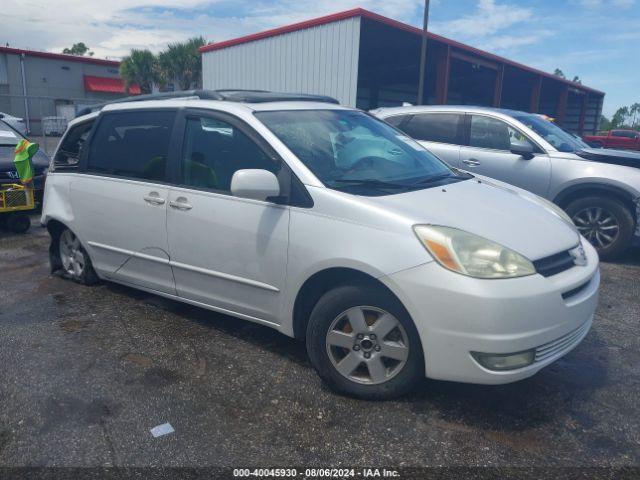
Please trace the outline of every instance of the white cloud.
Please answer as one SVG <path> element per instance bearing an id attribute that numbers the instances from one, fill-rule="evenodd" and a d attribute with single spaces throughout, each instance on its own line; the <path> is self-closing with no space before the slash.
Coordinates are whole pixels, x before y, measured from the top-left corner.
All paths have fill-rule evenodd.
<path id="1" fill-rule="evenodd" d="M 169 42 L 178 41 L 197 35 L 202 35 L 209 40 L 219 41 L 356 7 L 363 7 L 403 21 L 412 21 L 423 4 L 423 0 L 331 0 L 320 2 L 316 0 L 236 1 L 238 12 L 249 11 L 234 17 L 218 17 L 206 12 L 209 7 L 212 11 L 224 1 L 226 5 L 230 4 L 229 0 L 108 0 L 89 1 L 83 0 L 57 0 L 54 4 L 49 0 L 2 0 L 4 14 L 0 18 L 0 45 L 9 42 L 12 46 L 40 50 L 60 51 L 76 42 L 83 41 L 95 52 L 95 56 L 116 58 L 127 54 L 131 48 L 147 48 L 158 52 Z M 198 8 L 198 14 L 188 15 L 193 8 Z M 186 15 L 175 15 L 173 11 L 182 11 Z M 162 7 L 169 10 L 161 12 L 156 7 Z"/>
<path id="2" fill-rule="evenodd" d="M 591 9 L 602 7 L 606 7 L 608 8 L 612 7 L 617 8 L 630 8 L 635 4 L 635 0 L 579 0 L 579 3 L 584 7 Z"/>
<path id="3" fill-rule="evenodd" d="M 455 36 L 480 37 L 491 35 L 517 24 L 532 19 L 533 13 L 530 9 L 508 4 L 498 4 L 493 0 L 479 0 L 477 8 L 474 12 L 452 21 L 444 22 L 434 25 L 440 31 L 447 35 Z"/>
<path id="4" fill-rule="evenodd" d="M 531 9 L 505 2 L 499 3 L 495 0 L 479 0 L 475 11 L 455 20 L 433 23 L 431 29 L 435 32 L 459 40 L 468 42 L 479 48 L 501 53 L 510 53 L 521 47 L 535 44 L 553 35 L 552 31 L 543 27 L 535 28 L 531 25 L 536 22 L 536 15 Z M 513 33 L 517 27 L 521 33 Z"/>

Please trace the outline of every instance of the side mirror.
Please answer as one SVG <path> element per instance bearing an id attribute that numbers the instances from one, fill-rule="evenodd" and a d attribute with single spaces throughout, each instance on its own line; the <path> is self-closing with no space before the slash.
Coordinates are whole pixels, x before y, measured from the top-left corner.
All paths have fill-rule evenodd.
<path id="1" fill-rule="evenodd" d="M 264 201 L 271 197 L 278 197 L 280 194 L 280 189 L 277 177 L 272 172 L 262 169 L 245 169 L 236 171 L 233 175 L 231 182 L 231 191 L 234 196 L 238 197 Z"/>
<path id="2" fill-rule="evenodd" d="M 510 147 L 510 152 L 514 154 L 519 155 L 524 159 L 528 160 L 534 157 L 534 151 L 533 146 L 527 143 L 522 143 L 514 144 L 512 143 Z"/>
<path id="3" fill-rule="evenodd" d="M 0 119 L 4 118 L 5 115 L 2 113 L 0 113 Z"/>

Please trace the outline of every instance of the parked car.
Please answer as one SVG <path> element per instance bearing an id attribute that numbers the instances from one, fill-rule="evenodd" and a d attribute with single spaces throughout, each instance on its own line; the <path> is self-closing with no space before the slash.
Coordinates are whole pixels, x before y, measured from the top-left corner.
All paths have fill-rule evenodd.
<path id="1" fill-rule="evenodd" d="M 26 136 L 28 132 L 27 133 L 27 128 L 25 122 L 23 118 L 16 117 L 4 112 L 0 112 L 0 120 L 4 121 L 5 123 L 9 125 L 14 129 L 18 131 L 21 135 Z"/>
<path id="2" fill-rule="evenodd" d="M 628 130 L 620 129 L 606 132 L 600 132 L 596 135 L 585 135 L 583 138 L 590 146 L 598 148 L 627 149 L 632 150 L 640 150 L 640 132 L 635 130 Z"/>
<path id="3" fill-rule="evenodd" d="M 25 137 L 20 133 L 9 125 L 0 120 L 0 185 L 5 184 L 19 183 L 19 176 L 14 164 L 14 153 L 16 144 Z M 37 204 L 42 202 L 45 180 L 50 161 L 50 158 L 40 149 L 33 158 L 32 161 L 34 169 L 34 180 L 33 185 L 35 190 L 34 194 Z"/>
<path id="4" fill-rule="evenodd" d="M 538 115 L 512 110 L 465 106 L 414 106 L 379 109 L 373 113 L 405 132 L 451 166 L 494 178 L 530 191 L 553 202 L 566 211 L 582 234 L 595 246 L 602 259 L 618 258 L 631 244 L 640 244 L 640 170 L 630 167 L 635 163 L 628 153 L 611 150 L 590 149 L 585 143 Z"/>
<path id="5" fill-rule="evenodd" d="M 336 390 L 364 398 L 386 398 L 402 394 L 424 377 L 488 384 L 506 383 L 529 377 L 576 346 L 591 328 L 600 280 L 597 254 L 558 207 L 526 191 L 450 168 L 410 138 L 372 116 L 323 97 L 247 92 L 197 91 L 171 95 L 152 96 L 110 105 L 72 121 L 55 155 L 46 188 L 42 222 L 51 234 L 51 269 L 84 284 L 108 280 L 268 326 L 305 341 L 311 362 L 324 380 Z"/>

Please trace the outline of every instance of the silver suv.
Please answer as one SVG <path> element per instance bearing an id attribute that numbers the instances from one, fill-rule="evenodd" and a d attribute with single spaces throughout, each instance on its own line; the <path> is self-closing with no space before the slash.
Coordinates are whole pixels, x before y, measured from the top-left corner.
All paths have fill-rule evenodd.
<path id="1" fill-rule="evenodd" d="M 371 112 L 408 134 L 451 166 L 497 179 L 525 189 L 554 202 L 567 212 L 580 231 L 596 248 L 602 258 L 610 259 L 619 255 L 633 243 L 640 245 L 640 170 L 631 166 L 617 165 L 591 160 L 585 143 L 539 115 L 513 110 L 466 106 L 411 106 L 375 110 Z"/>

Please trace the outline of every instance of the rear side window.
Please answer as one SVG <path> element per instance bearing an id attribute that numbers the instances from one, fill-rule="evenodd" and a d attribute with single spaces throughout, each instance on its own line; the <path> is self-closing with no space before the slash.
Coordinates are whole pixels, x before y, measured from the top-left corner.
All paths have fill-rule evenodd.
<path id="1" fill-rule="evenodd" d="M 626 131 L 612 131 L 612 136 L 618 137 L 629 138 L 635 138 L 638 134 L 634 132 Z"/>
<path id="2" fill-rule="evenodd" d="M 166 177 L 166 172 L 171 134 L 176 113 L 172 111 L 137 111 L 107 114 L 101 119 L 92 140 L 90 153 L 87 166 L 88 171 L 97 173 L 155 181 L 164 181 Z"/>
<path id="3" fill-rule="evenodd" d="M 406 118 L 407 120 L 408 115 L 396 115 L 384 119 L 386 122 L 395 127 L 399 128 L 403 121 L 404 122 Z"/>
<path id="4" fill-rule="evenodd" d="M 460 114 L 442 113 L 415 114 L 402 128 L 408 135 L 418 140 L 461 145 L 462 143 L 463 120 L 464 116 Z"/>
<path id="5" fill-rule="evenodd" d="M 88 136 L 94 123 L 94 119 L 74 126 L 69 130 L 63 139 L 58 149 L 54 158 L 54 168 L 65 169 L 76 169 Z"/>

